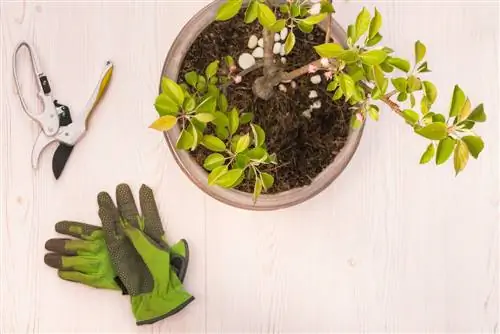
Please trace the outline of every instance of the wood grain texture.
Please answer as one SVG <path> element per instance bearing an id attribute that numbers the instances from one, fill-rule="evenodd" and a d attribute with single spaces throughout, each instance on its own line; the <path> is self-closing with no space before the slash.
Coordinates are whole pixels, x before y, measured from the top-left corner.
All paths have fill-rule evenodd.
<path id="1" fill-rule="evenodd" d="M 383 33 L 385 42 L 403 56 L 412 58 L 414 40 L 420 39 L 427 45 L 431 79 L 440 92 L 436 109 L 447 110 L 453 84 L 458 82 L 475 103 L 483 101 L 490 120 L 478 128 L 487 145 L 479 161 L 471 161 L 464 174 L 454 178 L 451 164 L 441 168 L 417 165 L 426 143 L 412 134 L 400 119 L 384 108 L 379 124 L 369 123 L 358 152 L 342 176 L 319 196 L 297 207 L 263 214 L 230 208 L 204 195 L 179 171 L 161 135 L 147 128 L 156 116 L 152 104 L 156 95 L 163 60 L 180 28 L 209 1 L 110 2 L 17 1 L 0 3 L 1 50 L 0 71 L 1 200 L 0 205 L 1 284 L 0 333 L 140 333 L 373 332 L 489 332 L 498 332 L 499 117 L 498 4 L 488 1 L 394 1 L 336 1 L 337 20 L 344 25 L 353 21 L 362 6 L 379 8 L 384 18 Z M 127 298 L 117 293 L 93 289 L 58 279 L 54 270 L 43 265 L 44 242 L 55 235 L 54 224 L 60 219 L 75 219 L 98 225 L 95 195 L 102 190 L 113 192 L 118 182 L 129 182 L 137 192 L 141 183 L 149 184 L 155 191 L 169 240 L 188 239 L 192 256 L 185 285 L 197 299 L 180 314 L 151 326 L 135 327 Z M 115 71 L 108 92 L 92 118 L 90 131 L 76 148 L 60 180 L 54 181 L 49 163 L 54 146 L 42 155 L 40 169 L 33 171 L 30 164 L 31 149 L 39 129 L 21 110 L 12 79 L 12 52 L 22 38 L 34 45 L 52 85 L 54 96 L 75 111 L 86 104 L 106 59 L 115 62 Z M 26 53 L 19 60 L 23 92 L 30 107 L 39 108 Z"/>

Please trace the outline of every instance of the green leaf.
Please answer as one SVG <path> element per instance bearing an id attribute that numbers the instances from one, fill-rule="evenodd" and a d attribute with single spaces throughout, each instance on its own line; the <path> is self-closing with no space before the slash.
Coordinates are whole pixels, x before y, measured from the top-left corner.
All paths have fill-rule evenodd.
<path id="1" fill-rule="evenodd" d="M 244 170 L 239 168 L 235 168 L 235 169 L 230 170 L 216 179 L 215 184 L 216 184 L 225 188 L 231 188 L 236 185 L 236 184 L 242 175 Z"/>
<path id="2" fill-rule="evenodd" d="M 365 76 L 363 68 L 359 66 L 355 65 L 351 65 L 346 69 L 348 70 L 347 72 L 355 82 L 357 82 L 365 78 Z"/>
<path id="3" fill-rule="evenodd" d="M 344 94 L 342 90 L 343 89 L 337 89 L 334 94 L 332 98 L 333 101 L 336 101 L 340 99 Z"/>
<path id="4" fill-rule="evenodd" d="M 225 165 L 214 168 L 212 171 L 208 176 L 208 184 L 210 185 L 214 185 L 217 180 L 219 179 L 228 172 L 228 166 Z"/>
<path id="5" fill-rule="evenodd" d="M 337 57 L 339 58 L 347 63 L 353 63 L 357 61 L 358 61 L 359 57 L 356 51 L 349 50 L 347 51 L 346 51 Z"/>
<path id="6" fill-rule="evenodd" d="M 191 151 L 194 151 L 200 142 L 201 138 L 203 134 L 200 132 L 198 130 L 194 125 L 192 122 L 191 122 L 187 128 L 188 133 L 193 137 L 193 141 L 191 147 L 190 146 Z"/>
<path id="7" fill-rule="evenodd" d="M 290 6 L 289 8 L 288 4 L 283 4 L 278 8 L 280 8 L 280 12 L 283 14 L 287 14 L 290 13 Z"/>
<path id="8" fill-rule="evenodd" d="M 218 102 L 220 111 L 224 113 L 227 112 L 228 108 L 228 102 L 226 96 L 224 94 L 220 94 L 219 97 Z"/>
<path id="9" fill-rule="evenodd" d="M 374 46 L 380 42 L 382 40 L 383 36 L 381 34 L 377 33 L 376 35 L 371 38 L 366 42 L 366 46 L 370 47 Z"/>
<path id="10" fill-rule="evenodd" d="M 399 102 L 403 102 L 407 100 L 408 98 L 408 94 L 405 92 L 400 92 L 402 93 L 398 94 L 397 99 Z"/>
<path id="11" fill-rule="evenodd" d="M 216 136 L 222 140 L 227 140 L 227 139 L 229 136 L 229 132 L 226 127 L 220 126 L 216 126 Z"/>
<path id="12" fill-rule="evenodd" d="M 276 17 L 274 13 L 266 4 L 262 3 L 258 3 L 259 10 L 258 13 L 258 17 L 260 24 L 266 28 L 271 28 L 276 22 Z"/>
<path id="13" fill-rule="evenodd" d="M 435 140 L 440 140 L 446 138 L 448 134 L 447 128 L 446 124 L 442 123 L 432 123 L 424 127 L 416 129 L 415 132 L 420 135 L 428 139 Z"/>
<path id="14" fill-rule="evenodd" d="M 263 172 L 260 175 L 262 181 L 263 187 L 266 191 L 272 187 L 274 183 L 274 177 L 270 174 Z"/>
<path id="15" fill-rule="evenodd" d="M 420 73 L 424 73 L 431 72 L 428 68 L 428 64 L 426 60 L 425 62 L 424 62 L 418 67 L 417 72 Z"/>
<path id="16" fill-rule="evenodd" d="M 457 121 L 459 122 L 464 120 L 468 118 L 471 113 L 471 103 L 469 99 L 466 99 L 466 100 L 458 116 Z"/>
<path id="17" fill-rule="evenodd" d="M 237 168 L 245 168 L 249 165 L 250 161 L 250 159 L 247 155 L 246 153 L 241 153 L 236 155 L 234 167 Z"/>
<path id="18" fill-rule="evenodd" d="M 435 123 L 437 122 L 446 123 L 446 119 L 445 119 L 444 115 L 443 115 L 439 113 L 435 114 L 432 117 L 433 122 Z"/>
<path id="19" fill-rule="evenodd" d="M 387 58 L 387 54 L 382 50 L 371 50 L 360 54 L 360 57 L 363 63 L 370 65 L 378 65 L 382 63 Z"/>
<path id="20" fill-rule="evenodd" d="M 464 141 L 458 140 L 455 148 L 454 155 L 454 166 L 456 174 L 457 175 L 466 167 L 469 157 L 469 151 L 468 147 Z"/>
<path id="21" fill-rule="evenodd" d="M 359 129 L 361 127 L 362 123 L 362 121 L 357 118 L 356 115 L 357 114 L 353 114 L 351 118 L 351 122 L 350 124 L 353 129 Z"/>
<path id="22" fill-rule="evenodd" d="M 388 63 L 399 69 L 404 72 L 408 73 L 410 70 L 410 64 L 407 60 L 400 58 L 393 57 L 389 57 L 387 60 Z"/>
<path id="23" fill-rule="evenodd" d="M 295 35 L 293 31 L 290 31 L 286 39 L 285 44 L 284 51 L 285 49 L 285 54 L 287 55 L 291 52 L 294 47 L 296 40 Z"/>
<path id="24" fill-rule="evenodd" d="M 311 33 L 314 27 L 315 26 L 309 25 L 301 21 L 299 21 L 297 25 L 298 29 L 305 33 Z"/>
<path id="25" fill-rule="evenodd" d="M 348 38 L 348 43 L 350 39 L 352 43 L 349 43 L 349 45 L 356 42 L 357 41 L 356 34 L 356 30 L 355 26 L 351 24 L 352 25 L 349 25 L 347 30 Z"/>
<path id="26" fill-rule="evenodd" d="M 204 135 L 201 144 L 208 149 L 215 152 L 221 152 L 225 151 L 226 147 L 226 146 L 222 140 L 212 135 Z"/>
<path id="27" fill-rule="evenodd" d="M 430 104 L 426 96 L 423 96 L 421 100 L 421 112 L 424 116 L 425 115 L 429 112 Z"/>
<path id="28" fill-rule="evenodd" d="M 277 163 L 277 157 L 276 153 L 271 153 L 273 154 L 270 154 L 266 160 L 267 163 L 271 163 L 276 165 Z"/>
<path id="29" fill-rule="evenodd" d="M 321 12 L 326 13 L 335 13 L 335 10 L 330 0 L 322 0 L 321 3 Z"/>
<path id="30" fill-rule="evenodd" d="M 428 101 L 431 105 L 436 101 L 437 95 L 437 90 L 436 86 L 432 83 L 428 81 L 423 81 L 423 85 L 425 93 L 425 94 L 427 97 Z"/>
<path id="31" fill-rule="evenodd" d="M 433 143 L 432 143 L 430 144 L 429 144 L 426 150 L 421 157 L 420 162 L 420 164 L 425 164 L 432 160 L 435 154 L 435 148 Z"/>
<path id="32" fill-rule="evenodd" d="M 183 105 L 184 110 L 188 112 L 190 112 L 194 110 L 196 106 L 196 100 L 190 95 L 186 94 L 185 99 Z"/>
<path id="33" fill-rule="evenodd" d="M 229 131 L 231 135 L 234 135 L 236 132 L 239 126 L 239 114 L 237 109 L 235 108 L 233 108 L 229 113 L 228 117 L 229 125 Z"/>
<path id="34" fill-rule="evenodd" d="M 213 96 L 209 95 L 202 100 L 195 109 L 196 111 L 201 112 L 206 112 L 210 113 L 214 112 L 214 111 L 216 107 L 216 100 Z"/>
<path id="35" fill-rule="evenodd" d="M 370 105 L 368 108 L 368 113 L 371 119 L 378 121 L 379 119 L 379 108 L 375 105 Z"/>
<path id="36" fill-rule="evenodd" d="M 226 1 L 218 10 L 217 15 L 215 19 L 218 21 L 225 21 L 230 19 L 236 15 L 238 13 L 242 6 L 242 0 L 226 0 Z"/>
<path id="37" fill-rule="evenodd" d="M 226 114 L 219 111 L 218 111 L 214 113 L 215 119 L 211 122 L 214 124 L 219 127 L 225 127 L 229 125 L 228 115 L 227 117 Z"/>
<path id="38" fill-rule="evenodd" d="M 461 88 L 457 85 L 455 85 L 452 100 L 449 117 L 457 116 L 462 109 L 465 103 L 466 99 L 465 95 Z"/>
<path id="39" fill-rule="evenodd" d="M 339 56 L 346 52 L 345 51 L 343 47 L 343 46 L 337 43 L 327 43 L 315 46 L 314 47 L 314 48 L 318 54 L 322 57 L 327 58 L 334 58 Z"/>
<path id="40" fill-rule="evenodd" d="M 339 81 L 341 89 L 347 100 L 349 100 L 355 92 L 355 84 L 352 78 L 348 75 L 342 72 L 339 76 Z"/>
<path id="41" fill-rule="evenodd" d="M 179 111 L 179 105 L 175 102 L 167 95 L 163 93 L 156 98 L 155 104 L 155 108 L 160 116 L 171 115 L 177 115 Z"/>
<path id="42" fill-rule="evenodd" d="M 338 87 L 339 85 L 339 81 L 337 80 L 332 80 L 327 86 L 327 91 L 335 91 Z"/>
<path id="43" fill-rule="evenodd" d="M 250 144 L 250 138 L 249 134 L 247 134 L 245 135 L 240 137 L 237 142 L 236 146 L 235 151 L 236 154 L 240 153 L 246 150 Z"/>
<path id="44" fill-rule="evenodd" d="M 402 111 L 402 115 L 405 120 L 410 124 L 412 125 L 416 124 L 419 120 L 420 118 L 418 113 L 412 110 L 408 109 Z"/>
<path id="45" fill-rule="evenodd" d="M 234 58 L 232 56 L 228 55 L 229 56 L 225 56 L 225 61 L 226 65 L 228 68 L 234 65 L 235 63 Z"/>
<path id="46" fill-rule="evenodd" d="M 373 69 L 376 86 L 382 91 L 386 80 L 383 72 L 380 67 L 381 66 L 375 65 L 374 64 Z"/>
<path id="47" fill-rule="evenodd" d="M 247 151 L 246 155 L 252 160 L 256 162 L 262 162 L 268 159 L 268 155 L 267 151 L 263 148 L 261 147 L 256 147 Z"/>
<path id="48" fill-rule="evenodd" d="M 294 16 L 294 18 L 299 16 L 300 14 L 300 8 L 296 3 L 292 3 L 291 8 L 291 13 L 293 18 Z"/>
<path id="49" fill-rule="evenodd" d="M 484 110 L 484 106 L 485 105 L 481 104 L 474 109 L 470 115 L 469 114 L 468 120 L 478 122 L 485 122 L 487 118 L 485 113 Z"/>
<path id="50" fill-rule="evenodd" d="M 477 136 L 466 136 L 462 138 L 462 141 L 466 144 L 471 155 L 476 159 L 477 159 L 479 155 L 482 151 L 484 148 L 484 143 L 481 137 Z"/>
<path id="51" fill-rule="evenodd" d="M 220 94 L 220 90 L 213 84 L 208 84 L 207 89 L 207 95 L 213 96 L 216 102 L 218 99 Z"/>
<path id="52" fill-rule="evenodd" d="M 204 76 L 200 75 L 198 78 L 198 83 L 197 81 L 196 89 L 200 92 L 204 92 L 207 86 L 207 84 L 206 80 Z"/>
<path id="53" fill-rule="evenodd" d="M 258 10 L 259 10 L 258 6 L 258 2 L 255 0 L 254 0 L 250 2 L 245 12 L 245 15 L 244 22 L 247 24 L 251 23 L 257 19 L 258 15 Z"/>
<path id="54" fill-rule="evenodd" d="M 382 17 L 377 9 L 375 7 L 375 11 L 374 16 L 371 21 L 370 23 L 369 30 L 369 38 L 371 39 L 375 37 L 378 33 L 381 27 L 382 23 Z"/>
<path id="55" fill-rule="evenodd" d="M 278 33 L 285 28 L 286 24 L 286 21 L 283 19 L 279 19 L 268 29 L 273 32 Z"/>
<path id="56" fill-rule="evenodd" d="M 191 71 L 185 74 L 185 81 L 191 86 L 195 88 L 198 80 L 198 75 L 195 71 Z"/>
<path id="57" fill-rule="evenodd" d="M 215 118 L 214 114 L 208 113 L 198 113 L 200 114 L 196 114 L 194 117 L 201 122 L 206 123 L 213 121 Z"/>
<path id="58" fill-rule="evenodd" d="M 420 79 L 415 76 L 412 75 L 408 77 L 408 84 L 407 91 L 410 93 L 420 90 L 422 87 L 422 83 Z"/>
<path id="59" fill-rule="evenodd" d="M 255 147 L 259 147 L 263 145 L 265 141 L 266 136 L 264 131 L 259 125 L 255 124 L 251 124 L 251 127 L 253 135 L 254 141 L 254 145 Z"/>
<path id="60" fill-rule="evenodd" d="M 402 93 L 406 93 L 407 87 L 407 82 L 406 78 L 401 77 L 399 78 L 395 78 L 391 79 L 391 81 L 393 85 L 396 89 L 397 90 Z"/>
<path id="61" fill-rule="evenodd" d="M 215 60 L 208 65 L 205 71 L 206 78 L 209 79 L 217 74 L 217 72 L 219 68 L 219 60 Z"/>
<path id="62" fill-rule="evenodd" d="M 169 115 L 165 115 L 155 120 L 150 126 L 150 128 L 160 131 L 167 131 L 169 130 L 175 126 L 177 122 L 177 118 L 175 116 Z"/>
<path id="63" fill-rule="evenodd" d="M 416 62 L 417 64 L 421 62 L 425 56 L 426 52 L 426 47 L 422 42 L 418 41 L 415 44 L 415 56 Z"/>
<path id="64" fill-rule="evenodd" d="M 258 198 L 261 194 L 262 190 L 262 182 L 260 178 L 256 178 L 255 181 L 253 193 L 253 200 L 255 204 Z"/>
<path id="65" fill-rule="evenodd" d="M 164 93 L 178 105 L 181 107 L 184 101 L 184 92 L 182 88 L 175 82 L 169 78 L 167 77 L 163 77 L 162 80 L 162 87 L 163 93 Z"/>
<path id="66" fill-rule="evenodd" d="M 436 165 L 440 165 L 446 162 L 450 157 L 452 153 L 455 146 L 456 140 L 450 137 L 447 137 L 441 140 L 440 140 L 438 145 L 436 157 Z"/>
<path id="67" fill-rule="evenodd" d="M 179 149 L 186 150 L 190 149 L 194 141 L 194 139 L 192 135 L 190 133 L 183 129 L 180 134 L 176 143 L 176 148 Z"/>
<path id="68" fill-rule="evenodd" d="M 364 7 L 358 15 L 356 21 L 356 37 L 354 41 L 355 43 L 368 29 L 370 24 L 370 20 L 371 16 L 368 10 Z"/>
<path id="69" fill-rule="evenodd" d="M 412 109 L 415 105 L 416 103 L 416 100 L 413 94 L 411 94 L 410 97 L 410 103 Z"/>
<path id="70" fill-rule="evenodd" d="M 326 13 L 319 13 L 321 14 L 309 16 L 301 21 L 308 25 L 315 25 L 323 21 L 328 14 Z"/>
<path id="71" fill-rule="evenodd" d="M 254 114 L 250 112 L 246 113 L 242 113 L 240 117 L 240 122 L 242 125 L 250 123 L 254 118 Z"/>
<path id="72" fill-rule="evenodd" d="M 394 66 L 388 63 L 386 62 L 388 61 L 385 61 L 379 65 L 384 72 L 388 73 L 392 73 L 394 70 Z"/>
<path id="73" fill-rule="evenodd" d="M 204 161 L 203 167 L 208 170 L 211 171 L 220 166 L 224 164 L 225 160 L 224 156 L 222 154 L 218 153 L 211 153 Z"/>

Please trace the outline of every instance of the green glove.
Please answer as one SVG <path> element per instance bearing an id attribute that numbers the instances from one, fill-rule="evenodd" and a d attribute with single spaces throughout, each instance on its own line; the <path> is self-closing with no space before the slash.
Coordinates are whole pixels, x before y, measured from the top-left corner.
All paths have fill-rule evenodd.
<path id="1" fill-rule="evenodd" d="M 66 221 L 60 221 L 55 226 L 56 232 L 77 238 L 79 239 L 57 238 L 49 239 L 44 246 L 47 250 L 52 252 L 45 255 L 44 262 L 51 267 L 58 269 L 58 274 L 60 278 L 70 281 L 82 283 L 96 288 L 113 289 L 117 290 L 121 288 L 125 295 L 127 292 L 116 274 L 112 266 L 108 250 L 105 244 L 104 233 L 100 227 L 78 222 Z M 189 257 L 189 250 L 186 240 L 181 240 L 172 247 L 171 252 L 176 255 L 172 257 L 170 264 L 182 282 L 186 273 Z"/>
<path id="2" fill-rule="evenodd" d="M 181 282 L 170 265 L 165 267 L 164 263 L 170 263 L 173 255 L 165 242 L 165 235 L 152 190 L 144 185 L 140 188 L 139 197 L 142 215 L 139 215 L 132 193 L 128 185 L 120 184 L 116 189 L 117 207 L 107 192 L 101 192 L 98 196 L 99 214 L 105 235 L 106 244 L 110 254 L 111 261 L 115 270 L 131 297 L 132 311 L 136 319 L 137 325 L 150 324 L 174 314 L 178 312 L 194 300 L 193 296 L 185 290 Z"/>

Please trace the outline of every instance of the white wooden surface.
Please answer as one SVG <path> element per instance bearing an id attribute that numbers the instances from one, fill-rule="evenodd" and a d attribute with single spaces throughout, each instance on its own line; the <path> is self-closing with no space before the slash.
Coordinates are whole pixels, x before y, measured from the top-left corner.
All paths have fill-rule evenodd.
<path id="1" fill-rule="evenodd" d="M 454 83 L 459 83 L 475 103 L 484 102 L 490 120 L 477 128 L 488 143 L 479 161 L 472 161 L 463 175 L 454 178 L 451 165 L 439 168 L 417 165 L 426 142 L 412 134 L 402 121 L 385 109 L 379 124 L 369 124 L 357 154 L 344 174 L 321 195 L 301 205 L 281 212 L 259 213 L 240 211 L 210 199 L 189 182 L 174 162 L 161 135 L 147 128 L 156 117 L 153 105 L 163 60 L 178 31 L 207 1 L 178 1 L 150 2 L 3 1 L 0 8 L 1 38 L 1 140 L 1 306 L 0 333 L 65 333 L 294 332 L 490 332 L 498 332 L 498 226 L 499 220 L 498 133 L 499 127 L 498 4 L 494 1 L 336 1 L 337 19 L 344 24 L 352 21 L 362 5 L 378 7 L 384 17 L 384 41 L 403 56 L 412 57 L 414 40 L 420 39 L 427 45 L 432 79 L 440 89 L 438 108 L 446 110 Z M 155 189 L 170 241 L 183 237 L 189 240 L 192 256 L 185 285 L 197 298 L 184 312 L 151 326 L 135 327 L 127 298 L 115 292 L 97 290 L 58 279 L 55 271 L 43 264 L 44 241 L 57 235 L 52 227 L 60 219 L 74 219 L 98 224 L 95 195 L 102 190 L 113 191 L 117 183 L 130 182 L 136 191 L 143 181 Z M 11 70 L 13 46 L 23 38 L 33 44 L 50 79 L 55 97 L 75 110 L 82 107 L 91 93 L 105 60 L 112 59 L 116 67 L 110 88 L 93 118 L 90 131 L 74 152 L 61 179 L 55 182 L 49 165 L 53 146 L 42 156 L 40 170 L 32 171 L 29 154 L 39 129 L 22 111 L 14 89 Z M 24 91 L 32 108 L 38 105 L 25 52 L 20 68 Z"/>

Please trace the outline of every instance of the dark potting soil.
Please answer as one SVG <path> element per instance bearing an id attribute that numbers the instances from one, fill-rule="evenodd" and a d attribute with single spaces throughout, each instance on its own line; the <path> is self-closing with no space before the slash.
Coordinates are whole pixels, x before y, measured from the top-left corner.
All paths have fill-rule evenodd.
<path id="1" fill-rule="evenodd" d="M 278 165 L 268 165 L 260 170 L 270 172 L 275 178 L 275 184 L 267 193 L 276 193 L 307 185 L 326 167 L 331 163 L 345 143 L 348 135 L 351 112 L 344 101 L 331 101 L 332 93 L 326 91 L 327 83 L 322 73 L 309 74 L 296 78 L 297 87 L 293 90 L 290 84 L 285 84 L 287 91 L 282 93 L 277 86 L 275 94 L 268 102 L 253 96 L 252 85 L 255 79 L 262 75 L 262 68 L 245 75 L 241 83 L 229 85 L 226 95 L 230 108 L 234 106 L 239 108 L 241 112 L 253 112 L 255 117 L 253 122 L 260 125 L 266 133 L 266 144 L 268 152 L 277 154 Z M 252 53 L 247 44 L 250 36 L 254 34 L 260 38 L 262 35 L 260 26 L 256 20 L 253 24 L 245 24 L 241 14 L 231 20 L 224 22 L 214 22 L 198 36 L 185 57 L 179 76 L 179 81 L 183 82 L 184 74 L 192 70 L 202 73 L 208 64 L 215 60 L 221 60 L 229 54 L 237 61 L 242 52 Z M 296 28 L 296 43 L 292 52 L 286 56 L 287 62 L 283 69 L 290 71 L 317 59 L 313 46 L 324 43 L 325 33 L 317 26 L 310 34 L 304 34 Z M 201 146 L 192 153 L 201 166 L 209 152 Z M 301 115 L 313 102 L 321 100 L 321 108 L 312 110 L 310 119 Z M 253 183 L 244 181 L 237 189 L 248 192 L 253 192 Z M 320 84 L 311 84 L 310 77 L 317 74 L 321 74 L 322 80 Z M 318 97 L 314 99 L 309 98 L 310 90 L 316 90 Z M 275 57 L 281 65 L 279 54 Z"/>

